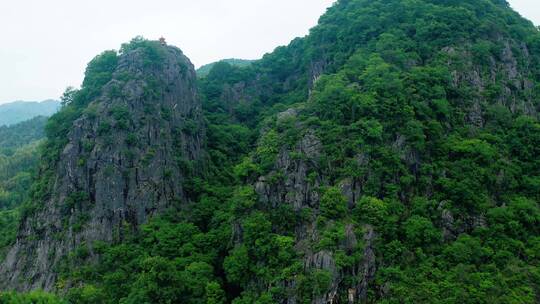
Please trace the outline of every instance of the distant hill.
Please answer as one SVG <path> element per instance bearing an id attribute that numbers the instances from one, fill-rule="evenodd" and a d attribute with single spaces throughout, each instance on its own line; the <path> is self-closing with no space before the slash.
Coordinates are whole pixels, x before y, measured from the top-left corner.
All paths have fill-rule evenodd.
<path id="1" fill-rule="evenodd" d="M 29 194 L 28 190 L 32 184 L 32 174 L 37 166 L 40 154 L 39 153 L 40 144 L 45 135 L 44 128 L 48 118 L 40 115 L 29 120 L 9 126 L 0 126 L 0 232 L 0 259 L 5 253 L 4 248 L 15 238 L 17 230 L 19 218 L 19 210 L 15 208 L 20 205 L 29 198 Z M 1 294 L 0 296 L 0 303 L 4 303 Z"/>
<path id="2" fill-rule="evenodd" d="M 37 116 L 32 119 L 9 126 L 0 126 L 0 155 L 11 155 L 16 150 L 24 146 L 40 140 L 45 137 L 44 130 L 48 118 L 44 116 Z"/>
<path id="3" fill-rule="evenodd" d="M 225 62 L 235 66 L 243 67 L 248 66 L 253 62 L 253 60 L 237 59 L 225 59 L 217 62 L 216 62 L 201 66 L 196 72 L 198 77 L 203 77 L 207 76 L 216 63 Z"/>
<path id="4" fill-rule="evenodd" d="M 60 102 L 55 100 L 47 100 L 40 102 L 33 102 L 17 101 L 10 103 L 0 105 L 0 126 L 5 125 L 12 125 L 24 121 L 31 119 L 37 116 L 49 116 L 57 112 L 60 107 Z"/>

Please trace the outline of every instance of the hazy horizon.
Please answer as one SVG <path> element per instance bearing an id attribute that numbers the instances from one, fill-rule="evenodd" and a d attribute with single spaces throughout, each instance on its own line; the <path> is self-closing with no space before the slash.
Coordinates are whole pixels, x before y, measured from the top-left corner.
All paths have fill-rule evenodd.
<path id="1" fill-rule="evenodd" d="M 65 0 L 53 0 L 45 2 L 37 0 L 23 0 L 15 2 L 0 3 L 0 25 L 5 33 L 0 45 L 0 104 L 16 101 L 39 101 L 59 98 L 67 86 L 78 87 L 82 81 L 86 65 L 94 56 L 107 49 L 118 49 L 121 44 L 138 35 L 154 40 L 164 35 L 168 43 L 180 47 L 197 67 L 226 58 L 257 59 L 279 46 L 288 44 L 292 39 L 306 35 L 334 0 L 229 0 L 181 1 L 157 0 L 152 3 L 141 0 L 109 2 L 105 0 L 96 0 L 92 2 L 76 2 Z M 540 11 L 535 0 L 509 0 L 512 7 L 535 24 L 540 24 Z"/>

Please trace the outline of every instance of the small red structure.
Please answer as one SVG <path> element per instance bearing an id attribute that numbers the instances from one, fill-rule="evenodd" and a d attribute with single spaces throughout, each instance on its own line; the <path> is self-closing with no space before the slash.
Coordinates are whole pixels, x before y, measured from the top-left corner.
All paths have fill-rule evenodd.
<path id="1" fill-rule="evenodd" d="M 159 38 L 159 41 L 163 47 L 164 46 L 166 45 L 166 41 L 164 37 L 160 37 L 162 38 Z"/>

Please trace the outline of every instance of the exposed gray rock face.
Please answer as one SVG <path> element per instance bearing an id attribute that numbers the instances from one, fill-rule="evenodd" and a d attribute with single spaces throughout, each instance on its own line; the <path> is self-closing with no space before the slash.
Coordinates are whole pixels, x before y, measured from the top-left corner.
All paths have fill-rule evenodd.
<path id="1" fill-rule="evenodd" d="M 262 202 L 270 204 L 275 207 L 276 204 L 285 203 L 291 204 L 295 210 L 299 210 L 304 207 L 309 206 L 317 206 L 319 201 L 319 195 L 317 190 L 321 183 L 320 178 L 315 176 L 312 181 L 308 181 L 308 175 L 316 168 L 321 147 L 319 139 L 315 136 L 313 132 L 308 132 L 298 144 L 294 152 L 306 157 L 298 159 L 293 159 L 291 152 L 283 148 L 277 157 L 275 173 L 280 172 L 285 176 L 282 182 L 274 183 L 269 183 L 270 177 L 261 177 L 255 186 L 257 192 Z"/>
<path id="2" fill-rule="evenodd" d="M 349 299 L 349 303 L 360 303 L 366 300 L 368 285 L 374 278 L 376 268 L 374 246 L 375 232 L 372 226 L 358 227 L 350 223 L 345 226 L 343 241 L 339 245 L 339 249 L 345 252 L 352 252 L 358 248 L 363 249 L 362 260 L 352 267 L 339 268 L 336 263 L 334 252 L 327 250 L 319 250 L 313 245 L 318 243 L 321 237 L 316 219 L 319 207 L 320 199 L 319 188 L 328 185 L 326 181 L 320 177 L 323 175 L 319 164 L 323 151 L 323 146 L 315 131 L 308 129 L 293 148 L 283 147 L 278 155 L 272 172 L 259 178 L 255 185 L 255 189 L 259 197 L 260 202 L 274 208 L 281 204 L 288 204 L 297 212 L 306 209 L 310 209 L 316 214 L 311 218 L 297 225 L 295 238 L 296 243 L 295 247 L 303 256 L 303 264 L 307 273 L 318 270 L 326 271 L 330 276 L 331 281 L 329 288 L 320 295 L 314 296 L 311 304 L 341 303 L 339 299 L 344 295 Z M 340 183 L 342 192 L 349 201 L 349 207 L 353 208 L 360 199 L 362 194 L 362 182 L 351 178 Z M 284 282 L 284 286 L 290 290 L 290 296 L 284 300 L 282 304 L 295 304 L 303 301 L 294 294 L 294 288 L 298 284 L 294 281 Z M 297 110 L 290 109 L 277 115 L 277 121 L 297 116 Z M 351 286 L 344 282 L 345 276 L 352 276 L 356 278 L 357 283 Z M 365 155 L 358 155 L 358 164 L 362 166 L 368 163 Z M 281 175 L 280 179 L 272 178 L 277 174 Z"/>
<path id="3" fill-rule="evenodd" d="M 202 143 L 204 135 L 200 101 L 197 95 L 195 71 L 191 63 L 178 48 L 160 45 L 162 56 L 161 61 L 149 64 L 143 49 L 136 49 L 121 55 L 112 80 L 104 87 L 100 96 L 90 104 L 86 112 L 73 125 L 66 145 L 56 166 L 50 199 L 40 203 L 42 208 L 22 222 L 16 242 L 0 267 L 0 289 L 16 289 L 20 290 L 39 289 L 54 290 L 57 276 L 55 270 L 62 258 L 79 246 L 89 245 L 98 240 L 109 242 L 122 238 L 122 227 L 128 226 L 134 228 L 173 205 L 188 200 L 182 182 L 191 174 L 187 168 L 196 168 L 203 154 Z"/>
<path id="4" fill-rule="evenodd" d="M 292 108 L 278 114 L 277 119 L 278 122 L 283 121 L 289 119 L 295 118 L 297 115 L 298 114 L 296 109 L 294 109 Z"/>
<path id="5" fill-rule="evenodd" d="M 469 233 L 475 229 L 478 228 L 487 226 L 485 215 L 482 214 L 474 216 L 461 216 L 458 214 L 454 214 L 449 210 L 447 208 L 447 202 L 444 201 L 439 203 L 438 209 L 441 213 L 441 218 L 442 236 L 444 241 L 452 241 L 456 239 L 460 234 L 465 233 Z"/>
<path id="6" fill-rule="evenodd" d="M 374 249 L 374 242 L 376 235 L 374 230 L 372 226 L 366 225 L 364 228 L 365 231 L 364 236 L 364 252 L 363 261 L 358 267 L 358 274 L 360 278 L 359 284 L 356 287 L 355 293 L 356 297 L 359 302 L 365 302 L 367 299 L 368 284 L 375 279 L 376 267 L 376 261 Z"/>
<path id="7" fill-rule="evenodd" d="M 333 257 L 331 252 L 327 251 L 322 251 L 316 253 L 312 255 L 308 255 L 305 261 L 305 267 L 313 269 L 320 269 L 328 271 L 331 275 L 332 283 L 330 289 L 324 294 L 320 297 L 313 300 L 312 303 L 315 304 L 323 304 L 330 303 L 334 302 L 338 292 L 340 278 L 340 274 L 337 268 L 336 263 Z"/>
<path id="8" fill-rule="evenodd" d="M 457 89 L 471 88 L 471 94 L 470 99 L 460 101 L 467 107 L 467 114 L 466 118 L 469 124 L 478 127 L 483 127 L 486 121 L 486 108 L 491 103 L 496 103 L 505 107 L 512 112 L 537 117 L 538 113 L 537 104 L 533 97 L 533 79 L 530 68 L 532 61 L 526 44 L 499 37 L 500 42 L 504 45 L 497 59 L 492 55 L 484 59 L 488 63 L 480 64 L 475 61 L 469 45 L 457 47 L 446 47 L 441 51 L 448 55 L 448 64 L 452 78 L 452 86 Z M 488 91 L 491 86 L 503 86 L 502 90 L 496 92 Z"/>
<path id="9" fill-rule="evenodd" d="M 312 61 L 309 68 L 309 81 L 308 85 L 310 94 L 311 95 L 312 90 L 315 85 L 320 78 L 324 73 L 327 64 L 324 60 L 320 60 L 315 62 Z"/>

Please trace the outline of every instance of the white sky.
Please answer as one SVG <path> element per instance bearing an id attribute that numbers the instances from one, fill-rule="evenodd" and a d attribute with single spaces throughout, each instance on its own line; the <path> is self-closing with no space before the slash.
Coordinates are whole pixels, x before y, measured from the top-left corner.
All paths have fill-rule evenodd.
<path id="1" fill-rule="evenodd" d="M 118 49 L 121 43 L 126 42 L 138 34 L 150 39 L 156 39 L 164 35 L 168 43 L 180 47 L 196 66 L 227 58 L 256 59 L 280 45 L 288 44 L 293 38 L 306 35 L 309 29 L 317 23 L 318 18 L 335 0 L 0 0 L 0 103 L 16 100 L 42 100 L 50 98 L 58 98 L 67 86 L 79 86 L 87 63 L 96 55 L 107 49 Z M 513 7 L 536 24 L 540 24 L 540 6 L 536 0 L 509 0 Z"/>

